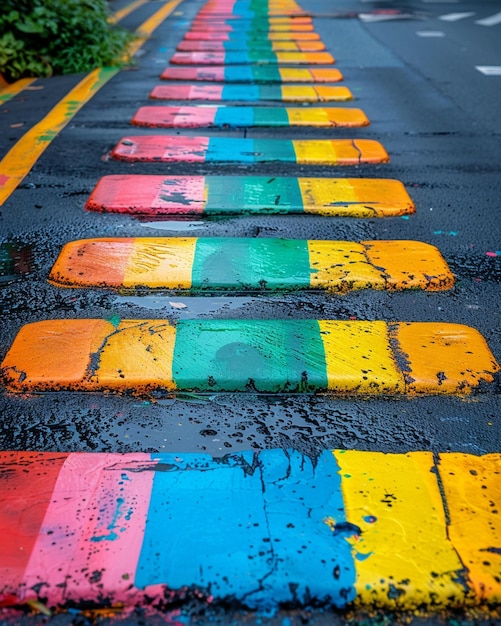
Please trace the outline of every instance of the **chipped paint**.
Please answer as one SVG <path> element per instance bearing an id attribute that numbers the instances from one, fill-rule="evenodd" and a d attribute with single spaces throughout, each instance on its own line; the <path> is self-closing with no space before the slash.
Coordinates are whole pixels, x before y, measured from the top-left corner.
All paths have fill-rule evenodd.
<path id="1" fill-rule="evenodd" d="M 340 293 L 361 289 L 393 290 L 412 289 L 439 290 L 450 289 L 455 282 L 452 274 L 437 248 L 421 242 L 409 241 L 346 242 L 342 241 L 296 240 L 269 238 L 149 238 L 112 238 L 81 240 L 68 243 L 64 246 L 49 275 L 49 281 L 59 286 L 73 287 L 129 289 L 172 289 L 251 291 L 310 289 L 322 289 Z"/>
<path id="2" fill-rule="evenodd" d="M 248 65 L 241 65 L 237 66 L 178 67 L 167 67 L 159 77 L 163 80 L 211 81 L 230 83 L 320 83 L 338 82 L 343 80 L 343 74 L 336 68 L 311 68 Z"/>
<path id="3" fill-rule="evenodd" d="M 293 393 L 326 393 L 338 395 L 392 395 L 467 394 L 484 383 L 492 382 L 500 368 L 480 333 L 471 327 L 456 324 L 425 322 L 407 322 L 307 320 L 180 320 L 175 326 L 167 320 L 120 320 L 118 324 L 96 319 L 38 321 L 22 327 L 2 363 L 2 381 L 10 391 L 28 393 L 65 389 L 77 391 L 120 391 L 140 394 L 152 391 L 167 393 L 171 391 Z"/>
<path id="4" fill-rule="evenodd" d="M 286 85 L 282 86 L 272 85 L 226 85 L 158 85 L 149 94 L 150 99 L 168 100 L 232 101 L 249 102 L 268 101 L 297 102 L 328 102 L 353 100 L 353 95 L 346 86 L 302 85 Z"/>
<path id="5" fill-rule="evenodd" d="M 273 214 L 302 213 L 328 216 L 361 217 L 365 218 L 394 216 L 415 213 L 415 206 L 401 181 L 386 179 L 320 178 L 213 176 L 110 175 L 100 179 L 86 203 L 86 210 L 144 215 L 208 215 Z"/>

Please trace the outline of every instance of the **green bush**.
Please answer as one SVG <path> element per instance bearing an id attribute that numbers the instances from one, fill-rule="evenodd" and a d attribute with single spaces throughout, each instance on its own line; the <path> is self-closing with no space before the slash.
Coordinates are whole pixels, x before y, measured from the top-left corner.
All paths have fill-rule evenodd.
<path id="1" fill-rule="evenodd" d="M 105 0 L 3 0 L 0 15 L 0 73 L 9 81 L 28 76 L 49 76 L 55 74 L 63 74 L 87 72 L 97 67 L 112 65 L 119 63 L 132 36 L 125 30 L 107 23 L 109 14 Z"/>

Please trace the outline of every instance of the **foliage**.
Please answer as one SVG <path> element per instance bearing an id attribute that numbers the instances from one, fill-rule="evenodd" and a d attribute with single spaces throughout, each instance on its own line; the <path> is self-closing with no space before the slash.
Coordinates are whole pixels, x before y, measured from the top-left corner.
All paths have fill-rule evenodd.
<path id="1" fill-rule="evenodd" d="M 62 74 L 87 72 L 97 67 L 117 64 L 123 56 L 126 45 L 132 37 L 127 31 L 108 23 L 108 14 L 106 0 L 2 0 L 2 10 L 0 14 L 0 73 L 9 81 L 28 76 L 49 76 L 53 74 Z"/>

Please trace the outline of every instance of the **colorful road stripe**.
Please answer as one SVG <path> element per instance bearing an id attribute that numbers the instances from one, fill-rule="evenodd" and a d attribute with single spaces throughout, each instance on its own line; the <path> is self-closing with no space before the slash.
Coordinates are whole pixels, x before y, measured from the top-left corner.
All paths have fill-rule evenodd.
<path id="1" fill-rule="evenodd" d="M 342 108 L 338 107 L 318 108 L 291 107 L 285 108 L 274 107 L 214 106 L 191 106 L 147 106 L 139 108 L 131 120 L 131 125 L 158 128 L 203 128 L 214 127 L 225 128 L 302 126 L 315 127 L 360 127 L 369 125 L 369 121 L 364 112 L 358 108 Z"/>
<path id="2" fill-rule="evenodd" d="M 192 67 L 168 67 L 162 73 L 160 78 L 164 80 L 213 81 L 231 83 L 323 83 L 338 82 L 343 80 L 343 76 L 339 70 L 332 68 L 290 68 L 275 66 L 268 66 L 246 65 L 248 66 Z"/>
<path id="3" fill-rule="evenodd" d="M 171 135 L 125 136 L 110 153 L 114 159 L 135 162 L 139 161 L 154 162 L 239 163 L 250 163 L 287 162 L 308 165 L 358 165 L 364 163 L 384 163 L 389 161 L 389 157 L 382 145 L 374 140 L 353 139 L 323 140 L 285 140 L 245 139 L 221 137 L 197 137 Z"/>
<path id="4" fill-rule="evenodd" d="M 277 52 L 257 50 L 251 50 L 247 51 L 211 52 L 177 52 L 170 58 L 170 63 L 178 65 L 217 65 L 260 64 L 283 64 L 320 65 L 329 65 L 335 62 L 334 57 L 328 52 L 299 52 L 277 51 Z"/>
<path id="5" fill-rule="evenodd" d="M 414 213 L 415 207 L 404 186 L 400 181 L 388 179 L 319 178 L 211 176 L 111 175 L 100 179 L 87 201 L 85 208 L 92 211 L 149 215 L 195 215 L 202 216 L 219 215 L 304 213 L 328 216 L 359 217 L 363 218 L 396 216 Z"/>
<path id="6" fill-rule="evenodd" d="M 256 40 L 248 43 L 242 40 L 236 41 L 182 41 L 177 45 L 176 50 L 180 51 L 195 52 L 207 52 L 243 51 L 251 49 L 257 51 L 269 51 L 273 52 L 280 51 L 289 51 L 304 52 L 321 51 L 325 50 L 325 44 L 320 41 L 268 41 Z"/>
<path id="7" fill-rule="evenodd" d="M 183 41 L 231 41 L 236 42 L 241 41 L 245 41 L 248 46 L 252 45 L 253 41 L 304 41 L 316 41 L 320 40 L 320 34 L 313 32 L 278 31 L 262 32 L 250 31 L 244 34 L 237 31 L 194 30 L 193 30 L 189 30 L 184 36 Z"/>
<path id="8" fill-rule="evenodd" d="M 238 19 L 232 20 L 228 17 L 217 20 L 201 20 L 193 22 L 188 32 L 215 33 L 237 33 L 241 34 L 252 33 L 307 33 L 314 32 L 314 26 L 310 24 L 282 23 L 272 23 L 263 16 L 257 20 L 250 20 Z"/>
<path id="9" fill-rule="evenodd" d="M 212 85 L 198 85 L 158 85 L 149 94 L 150 99 L 192 101 L 196 100 L 207 101 L 230 101 L 251 102 L 270 101 L 293 102 L 323 102 L 348 101 L 353 99 L 353 95 L 346 86 L 311 85 L 240 85 L 236 84 Z"/>
<path id="10" fill-rule="evenodd" d="M 5 607 L 40 599 L 49 609 L 88 605 L 123 608 L 184 600 L 188 591 L 217 605 L 225 602 L 260 611 L 274 611 L 284 604 L 292 608 L 318 605 L 330 608 L 362 607 L 367 609 L 433 610 L 469 607 L 492 612 L 501 600 L 499 538 L 501 531 L 499 518 L 501 454 L 479 456 L 451 453 L 412 452 L 405 454 L 324 449 L 315 460 L 289 448 L 239 452 L 215 458 L 203 453 L 69 453 L 1 452 L 0 515 L 0 603 Z"/>
<path id="11" fill-rule="evenodd" d="M 158 289 L 255 291 L 311 289 L 322 289 L 334 292 L 344 292 L 361 289 L 394 290 L 423 289 L 432 291 L 450 289 L 454 283 L 453 275 L 436 247 L 418 241 L 364 241 L 360 242 L 259 238 L 185 238 L 149 237 L 145 238 L 106 238 L 71 241 L 64 246 L 49 275 L 49 280 L 57 286 L 126 289 Z"/>
<path id="12" fill-rule="evenodd" d="M 363 396 L 390 395 L 468 394 L 482 383 L 490 383 L 500 369 L 482 336 L 473 328 L 456 324 L 421 322 L 294 320 L 180 320 L 175 326 L 167 319 L 144 320 L 66 319 L 41 321 L 23 326 L 2 363 L 2 380 L 9 392 L 28 393 L 63 390 L 78 391 L 167 392 L 199 392 L 322 393 Z"/>
<path id="13" fill-rule="evenodd" d="M 9 84 L 3 80 L 0 73 L 0 105 L 2 105 L 9 100 L 17 95 L 25 89 L 37 79 L 34 78 L 25 78 L 18 80 L 11 84 Z"/>

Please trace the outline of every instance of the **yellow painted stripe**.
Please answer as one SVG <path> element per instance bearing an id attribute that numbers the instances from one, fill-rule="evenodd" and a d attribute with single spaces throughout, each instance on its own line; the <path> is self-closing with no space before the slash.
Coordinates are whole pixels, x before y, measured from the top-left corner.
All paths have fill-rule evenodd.
<path id="1" fill-rule="evenodd" d="M 3 83 L 0 84 L 0 106 L 6 102 L 18 94 L 28 86 L 36 80 L 36 78 L 23 78 L 11 84 Z"/>
<path id="2" fill-rule="evenodd" d="M 95 94 L 98 90 L 120 71 L 120 66 L 110 68 L 98 68 L 90 73 L 74 88 L 37 124 L 30 129 L 9 151 L 0 162 L 0 205 L 1 207 L 22 181 L 51 142 L 73 117 Z M 140 26 L 137 32 L 141 37 L 146 37 L 179 5 L 182 0 L 171 0 Z M 129 49 L 131 55 L 135 54 L 144 42 L 141 38 L 133 41 Z"/>
<path id="3" fill-rule="evenodd" d="M 439 455 L 439 473 L 448 507 L 449 521 L 447 534 L 468 572 L 468 580 L 474 601 L 485 601 L 493 605 L 501 603 L 501 459 L 499 454 L 491 454 L 480 457 L 457 453 L 448 453 Z"/>
<path id="4" fill-rule="evenodd" d="M 436 325 L 431 331 L 428 323 L 399 323 L 395 331 L 395 338 L 399 345 L 402 357 L 406 362 L 407 389 L 409 393 L 468 393 L 482 381 L 493 382 L 493 374 L 500 369 L 482 336 L 474 329 L 467 326 L 456 324 Z"/>
<path id="5" fill-rule="evenodd" d="M 415 452 L 404 455 L 392 455 L 379 452 L 333 451 L 339 465 L 347 520 L 361 531 L 346 538 L 352 547 L 356 571 L 356 604 L 365 608 L 380 607 L 413 610 L 423 605 L 441 607 L 461 606 L 467 591 L 461 583 L 462 563 L 447 538 L 446 522 L 432 454 L 428 452 Z M 335 516 L 329 523 L 335 528 Z"/>
<path id="6" fill-rule="evenodd" d="M 109 23 L 118 23 L 126 17 L 135 10 L 150 1 L 148 0 L 135 0 L 120 10 L 117 11 L 112 15 L 108 18 Z"/>
<path id="7" fill-rule="evenodd" d="M 286 110 L 290 125 L 298 125 L 319 126 L 323 127 L 328 126 L 360 127 L 369 125 L 369 121 L 365 114 L 361 109 L 355 108 L 315 108 L 303 109 L 299 108 L 287 108 Z"/>
<path id="8" fill-rule="evenodd" d="M 380 163 L 389 162 L 389 157 L 385 149 L 380 143 L 373 140 L 355 140 L 334 140 L 330 141 L 318 140 L 292 140 L 298 164 L 317 164 L 334 165 L 340 163 L 357 165 L 362 162 L 367 163 Z"/>
<path id="9" fill-rule="evenodd" d="M 282 100 L 286 102 L 296 102 L 317 101 L 321 102 L 334 101 L 345 101 L 352 100 L 353 96 L 351 92 L 347 87 L 341 86 L 321 86 L 285 85 L 281 85 Z"/>

